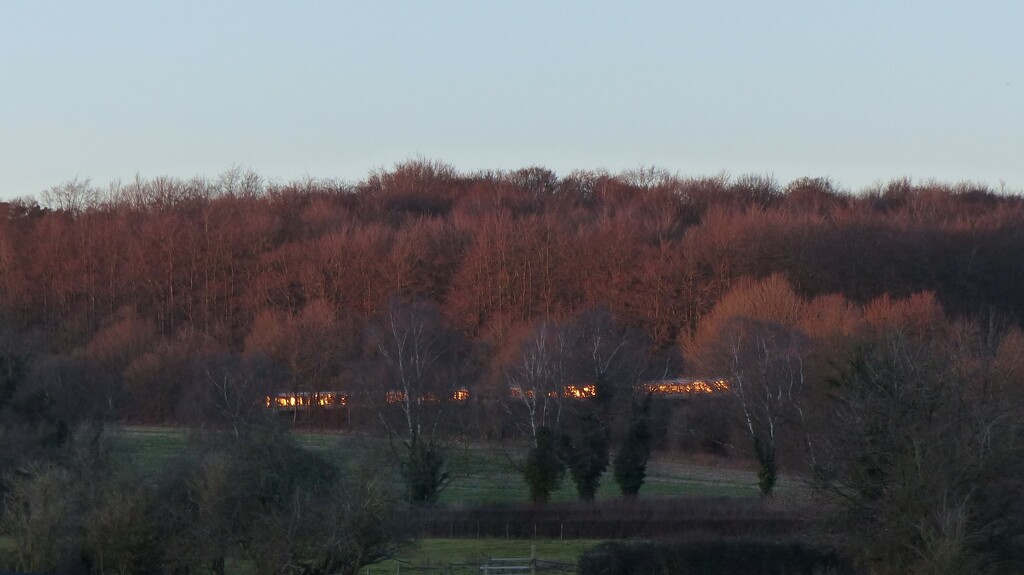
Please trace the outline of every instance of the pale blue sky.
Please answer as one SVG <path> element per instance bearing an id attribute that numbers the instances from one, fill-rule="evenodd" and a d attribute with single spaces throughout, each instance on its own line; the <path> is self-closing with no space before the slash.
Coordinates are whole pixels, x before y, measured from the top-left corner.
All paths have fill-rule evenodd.
<path id="1" fill-rule="evenodd" d="M 232 166 L 250 168 L 279 182 L 310 177 L 360 180 L 374 169 L 418 156 L 447 162 L 464 171 L 544 165 L 563 175 L 574 169 L 620 170 L 654 165 L 685 176 L 768 173 L 784 183 L 801 176 L 827 176 L 851 191 L 896 177 L 978 182 L 1024 190 L 1024 2 L 844 1 L 570 2 L 566 1 L 274 2 L 257 1 L 55 2 L 13 0 L 0 4 L 0 198 L 29 195 L 77 177 L 101 185 L 140 176 L 214 176 Z"/>

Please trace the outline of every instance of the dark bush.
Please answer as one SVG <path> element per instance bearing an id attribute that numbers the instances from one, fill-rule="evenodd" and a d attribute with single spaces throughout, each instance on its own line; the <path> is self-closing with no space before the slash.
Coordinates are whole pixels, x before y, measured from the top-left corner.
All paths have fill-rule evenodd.
<path id="1" fill-rule="evenodd" d="M 426 442 L 421 440 L 410 444 L 405 460 L 401 462 L 402 475 L 405 481 L 407 489 L 407 498 L 409 502 L 418 505 L 432 505 L 436 503 L 441 492 L 451 479 L 450 475 L 445 469 L 445 459 L 437 445 L 433 442 Z"/>

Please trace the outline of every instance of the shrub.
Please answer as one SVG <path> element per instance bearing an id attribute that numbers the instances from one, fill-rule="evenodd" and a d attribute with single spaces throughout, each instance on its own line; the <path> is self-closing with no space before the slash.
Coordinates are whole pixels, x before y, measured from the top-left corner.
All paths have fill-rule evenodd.
<path id="1" fill-rule="evenodd" d="M 379 480 L 379 473 L 356 469 L 356 477 L 344 472 L 322 456 L 301 449 L 287 434 L 269 429 L 237 438 L 225 433 L 211 442 L 193 465 L 178 471 L 180 476 L 168 489 L 168 510 L 174 523 L 168 543 L 168 566 L 177 571 L 208 571 L 223 575 L 227 559 L 251 560 L 255 575 L 268 575 L 289 572 L 311 575 L 356 573 L 361 566 L 388 558 L 405 541 L 403 525 L 388 486 Z"/>
<path id="2" fill-rule="evenodd" d="M 109 486 L 101 486 L 101 491 L 93 496 L 97 499 L 84 516 L 82 527 L 83 553 L 100 573 L 114 573 L 122 575 L 140 575 L 148 573 L 159 573 L 163 551 L 159 517 L 155 514 L 156 502 L 151 489 L 144 487 L 140 489 L 131 487 L 127 482 L 111 482 Z"/>
<path id="3" fill-rule="evenodd" d="M 76 517 L 81 506 L 81 494 L 72 475 L 62 468 L 48 464 L 44 465 L 32 465 L 7 480 L 10 488 L 4 500 L 4 512 L 0 526 L 0 533 L 10 537 L 14 543 L 12 555 L 7 561 L 16 568 L 33 572 L 50 572 L 69 557 L 79 555 L 81 542 L 77 536 L 77 530 L 68 519 Z"/>
<path id="4" fill-rule="evenodd" d="M 450 481 L 450 475 L 445 469 L 445 459 L 435 442 L 426 442 L 422 441 L 411 442 L 406 458 L 401 464 L 402 475 L 405 481 L 408 491 L 408 499 L 410 503 L 421 505 L 432 505 L 436 502 L 441 492 Z"/>

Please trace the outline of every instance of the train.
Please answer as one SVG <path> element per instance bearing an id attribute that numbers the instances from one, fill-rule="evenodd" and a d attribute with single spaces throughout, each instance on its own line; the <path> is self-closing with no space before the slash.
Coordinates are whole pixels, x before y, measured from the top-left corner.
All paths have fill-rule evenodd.
<path id="1" fill-rule="evenodd" d="M 696 396 L 725 394 L 730 391 L 729 381 L 725 378 L 717 377 L 679 377 L 642 383 L 635 386 L 635 392 L 668 398 L 683 398 Z M 349 407 L 351 394 L 341 391 L 332 391 L 288 391 L 265 396 L 264 404 L 266 408 L 275 411 L 306 411 L 314 409 L 340 409 Z M 548 397 L 555 398 L 560 397 L 572 400 L 584 400 L 595 397 L 597 392 L 596 386 L 592 384 L 571 384 L 563 386 L 561 394 L 551 391 L 547 392 Z M 534 398 L 535 390 L 511 385 L 508 389 L 508 396 L 513 399 Z M 468 402 L 472 395 L 467 387 L 460 387 L 452 392 L 445 400 L 458 403 Z M 407 394 L 400 390 L 384 391 L 384 401 L 389 404 L 399 404 L 407 401 Z M 416 398 L 417 403 L 437 403 L 442 399 L 434 393 L 426 393 Z"/>

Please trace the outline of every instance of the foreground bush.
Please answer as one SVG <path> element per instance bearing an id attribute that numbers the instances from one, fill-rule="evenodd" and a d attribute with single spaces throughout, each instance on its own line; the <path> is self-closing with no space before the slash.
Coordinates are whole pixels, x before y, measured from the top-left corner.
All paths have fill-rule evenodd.
<path id="1" fill-rule="evenodd" d="M 363 566 L 391 557 L 405 541 L 406 522 L 387 483 L 380 480 L 378 470 L 357 464 L 343 470 L 322 456 L 304 450 L 287 434 L 272 428 L 253 428 L 241 435 L 215 434 L 202 441 L 160 481 L 142 483 L 129 468 L 120 468 L 102 457 L 69 457 L 58 463 L 28 464 L 0 478 L 8 487 L 0 514 L 0 534 L 13 543 L 0 559 L 0 566 L 41 573 L 143 575 L 169 573 L 225 575 L 230 564 L 246 563 L 253 575 L 352 575 Z"/>
<path id="2" fill-rule="evenodd" d="M 346 473 L 322 456 L 301 449 L 288 434 L 269 427 L 236 438 L 226 434 L 214 437 L 167 487 L 167 513 L 172 527 L 167 539 L 167 559 L 179 572 L 208 570 L 217 575 L 223 575 L 231 559 L 251 561 L 255 575 L 273 575 L 286 572 L 299 575 L 354 574 L 361 566 L 389 558 L 404 540 L 403 521 L 396 514 L 394 499 L 386 484 L 376 479 L 374 470 L 357 467 L 354 474 Z"/>
<path id="3" fill-rule="evenodd" d="M 654 574 L 693 575 L 773 575 L 804 574 L 837 575 L 853 573 L 844 560 L 830 549 L 815 546 L 800 540 L 727 539 L 697 539 L 667 542 L 640 541 L 603 543 L 585 552 L 580 561 L 579 570 L 580 575 L 649 575 Z"/>
<path id="4" fill-rule="evenodd" d="M 80 505 L 80 495 L 72 475 L 64 470 L 52 465 L 33 465 L 22 472 L 5 478 L 9 488 L 4 500 L 4 513 L 0 522 L 0 533 L 10 538 L 13 544 L 4 561 L 14 568 L 36 572 L 51 571 L 60 563 L 77 552 L 79 542 L 75 534 L 74 526 L 68 524 L 68 517 L 74 517 Z"/>
<path id="5" fill-rule="evenodd" d="M 1020 391 L 1007 383 L 1009 375 L 995 360 L 988 334 L 960 328 L 955 331 L 914 333 L 892 329 L 883 334 L 879 343 L 862 346 L 832 384 L 831 397 L 816 436 L 821 445 L 815 494 L 825 505 L 823 528 L 856 561 L 875 574 L 1018 574 L 1024 572 L 1024 418 Z"/>

